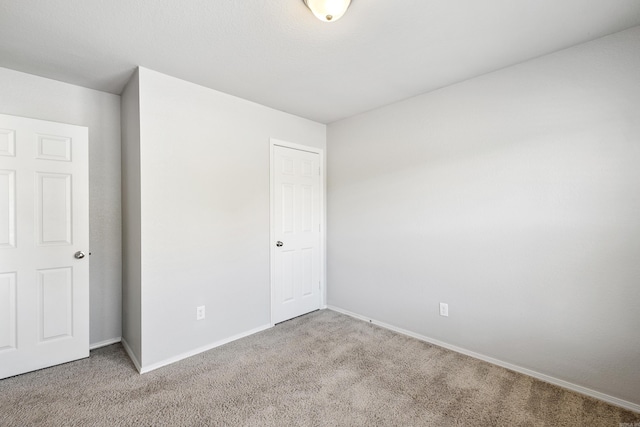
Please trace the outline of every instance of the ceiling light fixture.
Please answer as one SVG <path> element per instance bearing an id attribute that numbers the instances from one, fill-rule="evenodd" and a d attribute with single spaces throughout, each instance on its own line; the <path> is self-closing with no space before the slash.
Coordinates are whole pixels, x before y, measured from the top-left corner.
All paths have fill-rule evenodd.
<path id="1" fill-rule="evenodd" d="M 334 22 L 341 18 L 347 10 L 352 0 L 302 0 L 317 18 L 324 22 Z"/>

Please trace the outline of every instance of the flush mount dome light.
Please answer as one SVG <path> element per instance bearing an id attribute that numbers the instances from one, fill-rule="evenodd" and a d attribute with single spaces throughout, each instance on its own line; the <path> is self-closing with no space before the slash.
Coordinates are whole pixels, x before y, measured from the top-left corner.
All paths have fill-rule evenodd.
<path id="1" fill-rule="evenodd" d="M 347 10 L 352 0 L 302 0 L 305 4 L 319 20 L 326 22 L 334 22 L 341 18 Z"/>

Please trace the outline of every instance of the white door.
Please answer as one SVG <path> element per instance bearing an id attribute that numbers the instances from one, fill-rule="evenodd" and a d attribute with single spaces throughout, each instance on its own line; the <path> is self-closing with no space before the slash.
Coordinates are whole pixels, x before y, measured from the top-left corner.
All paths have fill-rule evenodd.
<path id="1" fill-rule="evenodd" d="M 272 199 L 273 209 L 273 234 L 274 238 L 272 250 L 273 261 L 272 288 L 272 323 L 278 323 L 320 308 L 320 249 L 321 245 L 320 222 L 321 213 L 320 202 L 320 154 L 274 145 L 273 150 L 272 181 L 273 189 Z"/>
<path id="2" fill-rule="evenodd" d="M 4 115 L 0 115 L 0 379 L 89 356 L 89 262 L 82 252 L 88 255 L 89 233 L 88 206 L 88 129 L 83 127 Z"/>

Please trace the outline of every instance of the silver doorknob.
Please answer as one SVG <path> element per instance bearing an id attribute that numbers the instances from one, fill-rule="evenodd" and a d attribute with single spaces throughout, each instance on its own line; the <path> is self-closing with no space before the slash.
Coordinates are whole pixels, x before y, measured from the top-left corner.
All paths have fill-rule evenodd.
<path id="1" fill-rule="evenodd" d="M 283 242 L 281 241 L 277 241 L 276 245 L 277 247 L 281 247 L 283 246 Z"/>
<path id="2" fill-rule="evenodd" d="M 77 259 L 81 259 L 85 257 L 85 253 L 81 251 L 79 251 L 75 253 L 74 256 Z"/>

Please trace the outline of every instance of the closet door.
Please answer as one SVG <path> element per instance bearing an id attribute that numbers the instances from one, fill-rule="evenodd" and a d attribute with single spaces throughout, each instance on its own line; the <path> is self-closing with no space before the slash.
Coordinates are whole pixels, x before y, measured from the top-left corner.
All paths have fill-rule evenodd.
<path id="1" fill-rule="evenodd" d="M 88 203 L 88 129 L 83 127 L 4 115 L 0 115 L 0 379 L 89 356 L 89 262 L 88 258 L 89 232 Z"/>

